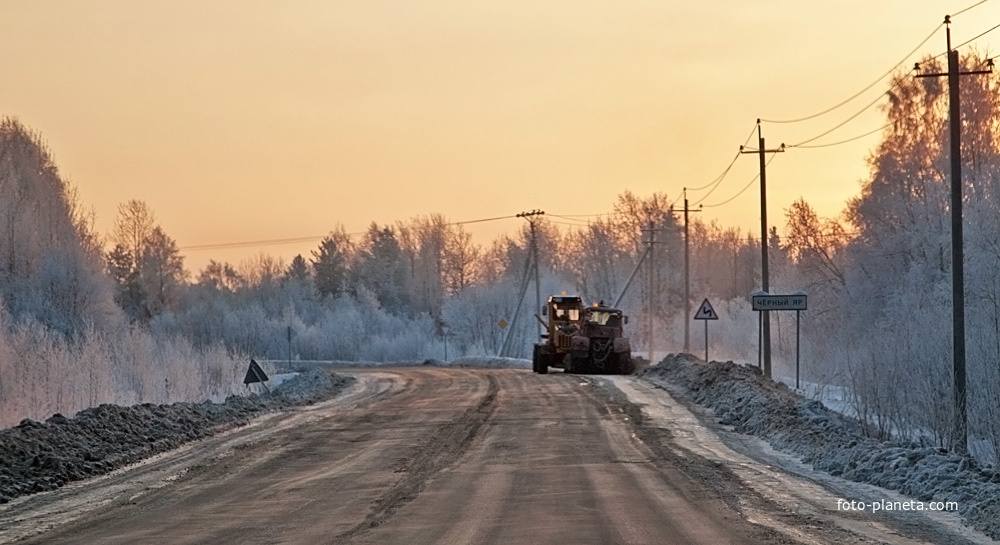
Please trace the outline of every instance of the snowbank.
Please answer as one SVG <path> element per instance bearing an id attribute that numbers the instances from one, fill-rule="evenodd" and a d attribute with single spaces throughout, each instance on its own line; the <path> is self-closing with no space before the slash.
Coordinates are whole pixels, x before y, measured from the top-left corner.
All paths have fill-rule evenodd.
<path id="1" fill-rule="evenodd" d="M 126 407 L 105 404 L 78 412 L 71 420 L 57 413 L 43 423 L 26 419 L 15 427 L 0 431 L 0 503 L 5 503 L 18 496 L 57 488 L 69 482 L 105 473 L 184 444 L 246 423 L 255 416 L 265 412 L 309 404 L 332 397 L 347 388 L 355 379 L 319 369 L 313 369 L 287 379 L 268 396 L 231 396 L 223 403 L 176 403 L 168 405 L 145 404 Z"/>
<path id="2" fill-rule="evenodd" d="M 850 480 L 872 484 L 903 493 L 922 501 L 953 501 L 958 503 L 959 512 L 968 523 L 995 539 L 1000 538 L 1000 473 L 990 466 L 980 467 L 974 459 L 941 449 L 897 442 L 882 442 L 864 436 L 858 422 L 826 408 L 821 402 L 808 400 L 783 385 L 763 378 L 755 367 L 717 362 L 702 364 L 683 355 L 671 355 L 656 365 L 639 372 L 640 376 L 655 383 L 679 386 L 684 394 L 696 403 L 712 408 L 722 424 L 733 426 L 736 431 L 762 437 L 777 449 L 796 455 L 816 469 Z"/>
<path id="3" fill-rule="evenodd" d="M 474 357 L 466 357 L 460 358 L 446 362 L 431 360 L 434 365 L 444 366 L 459 367 L 488 368 L 504 368 L 527 369 L 531 369 L 531 360 L 515 358 L 482 356 L 476 356 Z"/>
<path id="4" fill-rule="evenodd" d="M 428 365 L 444 367 L 495 368 L 531 369 L 531 361 L 526 359 L 485 356 L 469 356 L 446 361 L 433 359 L 382 362 L 366 361 L 294 361 L 290 364 L 279 360 L 266 360 L 272 363 L 282 366 L 294 371 L 310 369 L 320 366 L 343 367 L 347 368 L 354 367 L 390 367 Z"/>

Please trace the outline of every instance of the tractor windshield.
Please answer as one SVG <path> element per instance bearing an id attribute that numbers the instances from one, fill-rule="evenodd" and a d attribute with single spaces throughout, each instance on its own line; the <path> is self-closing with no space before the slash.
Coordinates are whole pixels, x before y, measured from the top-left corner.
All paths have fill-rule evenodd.
<path id="1" fill-rule="evenodd" d="M 600 325 L 608 325 L 609 321 L 613 323 L 618 321 L 616 320 L 612 320 L 616 313 L 601 311 L 589 311 L 588 322 L 593 323 Z"/>
<path id="2" fill-rule="evenodd" d="M 557 306 L 554 308 L 553 315 L 554 319 L 562 321 L 579 321 L 579 308 L 561 308 Z"/>

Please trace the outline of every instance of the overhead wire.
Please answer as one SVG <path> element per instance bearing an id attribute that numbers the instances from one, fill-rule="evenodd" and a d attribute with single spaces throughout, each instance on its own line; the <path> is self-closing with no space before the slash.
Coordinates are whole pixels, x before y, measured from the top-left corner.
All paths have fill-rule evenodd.
<path id="1" fill-rule="evenodd" d="M 748 184 L 741 189 L 738 193 L 726 200 L 722 202 L 710 205 L 703 205 L 704 208 L 711 208 L 721 206 L 727 204 L 741 195 L 755 182 L 761 177 L 759 173 L 753 177 Z M 773 154 L 768 160 L 765 164 L 765 169 L 777 156 L 777 154 Z"/>
<path id="2" fill-rule="evenodd" d="M 699 191 L 705 189 L 714 184 L 719 184 L 728 174 L 731 169 L 735 164 L 739 157 L 740 153 L 738 151 L 730 163 L 720 175 L 707 184 L 697 187 L 685 187 L 685 189 L 692 191 Z M 744 143 L 744 147 L 749 143 L 758 125 L 755 123 Z"/>
<path id="3" fill-rule="evenodd" d="M 308 236 L 277 239 L 269 239 L 249 241 L 228 242 L 183 246 L 178 250 L 191 251 L 211 250 L 275 245 L 288 244 L 320 240 L 329 235 L 318 235 L 316 236 Z M 518 217 L 515 215 L 471 220 L 447 223 L 446 225 L 462 225 L 508 219 Z M 349 237 L 360 236 L 365 232 L 346 233 Z"/>
<path id="4" fill-rule="evenodd" d="M 967 45 L 976 40 L 1000 28 L 1000 23 L 974 37 L 952 48 L 956 50 Z M 947 53 L 943 54 L 946 55 Z"/>
<path id="5" fill-rule="evenodd" d="M 577 222 L 582 225 L 586 225 L 592 223 L 588 220 L 584 220 L 569 216 L 564 215 L 552 214 L 546 214 L 546 216 L 558 218 L 574 222 Z"/>
<path id="6" fill-rule="evenodd" d="M 953 17 L 960 15 L 963 13 L 968 11 L 990 0 L 982 0 L 972 5 L 958 11 L 950 15 Z"/>
<path id="7" fill-rule="evenodd" d="M 831 147 L 855 141 L 879 132 L 893 125 L 895 122 L 890 122 L 881 127 L 860 135 L 836 142 L 821 144 L 805 145 L 801 144 L 793 147 L 796 147 L 804 149 L 811 149 Z"/>
<path id="8" fill-rule="evenodd" d="M 816 118 L 831 112 L 849 103 L 869 90 L 879 83 L 906 62 L 915 53 L 933 37 L 944 24 L 943 22 L 937 25 L 932 32 L 915 47 L 899 62 L 873 82 L 847 99 L 835 105 L 820 112 L 811 115 L 793 119 L 778 120 L 776 119 L 760 119 L 764 122 L 778 124 L 784 124 L 800 122 Z"/>
<path id="9" fill-rule="evenodd" d="M 194 251 L 216 249 L 221 249 L 247 247 L 286 244 L 302 242 L 307 242 L 315 240 L 320 240 L 326 235 L 297 237 L 280 239 L 270 239 L 250 241 L 230 242 L 183 246 L 178 250 Z"/>
<path id="10" fill-rule="evenodd" d="M 906 78 L 900 78 L 895 81 L 885 93 L 881 94 L 861 109 L 840 123 L 829 129 L 817 135 L 797 143 L 786 146 L 788 148 L 800 147 L 816 140 L 833 132 L 842 127 L 862 114 L 883 99 L 887 94 L 909 78 L 913 77 L 912 73 Z"/>
<path id="11" fill-rule="evenodd" d="M 882 99 L 884 93 L 855 114 L 828 130 L 816 136 L 788 146 L 789 148 L 798 147 L 805 149 L 812 149 L 836 146 L 854 141 L 876 133 L 892 125 L 892 122 L 879 128 L 854 137 L 831 143 L 825 144 L 806 145 L 835 131 L 859 116 Z M 916 47 L 900 62 L 898 63 L 878 80 L 847 100 L 836 107 L 838 107 L 852 100 L 872 87 L 903 64 L 909 57 L 930 40 L 945 23 L 942 22 Z M 952 49 L 957 49 L 966 45 L 999 28 L 999 24 Z M 989 0 L 983 0 L 956 12 L 952 17 L 962 14 L 984 3 Z M 889 92 L 907 79 L 902 78 L 890 85 Z M 786 121 L 762 120 L 773 123 L 780 123 Z M 932 58 L 938 58 L 948 53 L 943 53 Z M 816 117 L 823 113 L 808 117 Z M 807 118 L 801 118 L 797 121 L 805 120 Z"/>

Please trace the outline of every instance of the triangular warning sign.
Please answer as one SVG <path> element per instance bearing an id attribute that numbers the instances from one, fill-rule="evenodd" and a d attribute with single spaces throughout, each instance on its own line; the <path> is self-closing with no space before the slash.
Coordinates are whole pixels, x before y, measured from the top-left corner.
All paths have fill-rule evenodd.
<path id="1" fill-rule="evenodd" d="M 251 359 L 247 373 L 244 379 L 244 384 L 247 384 L 259 382 L 265 382 L 269 380 L 266 374 L 255 360 Z"/>
<path id="2" fill-rule="evenodd" d="M 718 316 L 709 302 L 707 298 L 706 298 L 701 305 L 694 317 L 695 320 L 717 320 Z"/>

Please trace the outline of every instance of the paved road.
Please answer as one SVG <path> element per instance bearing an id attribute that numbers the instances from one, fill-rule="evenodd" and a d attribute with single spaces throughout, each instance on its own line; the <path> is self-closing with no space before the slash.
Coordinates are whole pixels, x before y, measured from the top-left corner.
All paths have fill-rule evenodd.
<path id="1" fill-rule="evenodd" d="M 872 542 L 811 517 L 798 520 L 750 488 L 724 463 L 696 455 L 675 443 L 669 428 L 654 425 L 617 389 L 589 378 L 555 373 L 543 377 L 521 370 L 440 369 L 430 367 L 348 371 L 359 377 L 359 387 L 341 399 L 290 414 L 269 417 L 251 426 L 90 484 L 70 486 L 49 499 L 48 515 L 38 515 L 37 523 L 54 528 L 23 543 L 264 544 L 392 543 L 421 544 L 627 544 L 834 543 Z M 32 524 L 30 504 L 20 519 Z"/>

